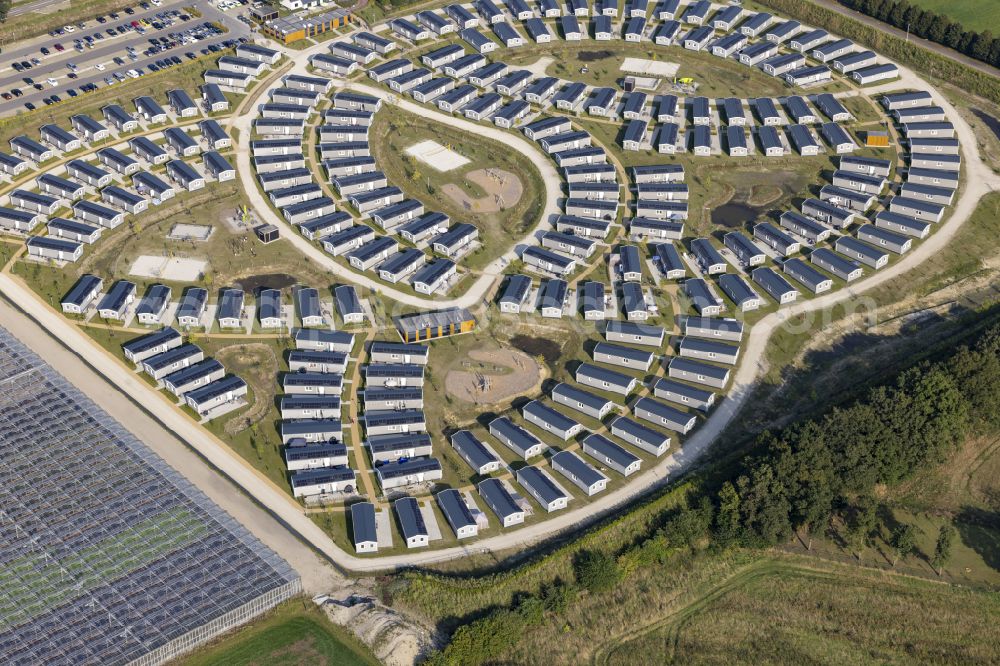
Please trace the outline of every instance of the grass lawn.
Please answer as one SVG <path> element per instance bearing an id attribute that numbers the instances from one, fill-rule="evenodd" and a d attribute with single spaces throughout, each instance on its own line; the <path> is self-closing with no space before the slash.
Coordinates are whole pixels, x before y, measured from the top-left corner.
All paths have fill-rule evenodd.
<path id="1" fill-rule="evenodd" d="M 992 619 L 1000 612 L 1000 599 L 995 595 L 896 576 L 887 576 L 865 571 L 774 560 L 765 561 L 730 578 L 669 617 L 665 623 L 632 640 L 624 642 L 595 663 L 614 664 L 715 663 L 742 664 L 789 663 L 990 663 L 1000 655 L 1000 646 Z"/>
<path id="2" fill-rule="evenodd" d="M 592 85 L 618 87 L 625 74 L 619 68 L 625 56 L 675 63 L 679 65 L 677 77 L 693 77 L 698 85 L 697 93 L 701 95 L 746 97 L 751 90 L 754 96 L 777 96 L 787 94 L 787 88 L 780 79 L 765 74 L 759 70 L 714 56 L 706 52 L 695 52 L 676 47 L 657 46 L 649 42 L 634 44 L 619 41 L 597 43 L 592 40 L 577 43 L 558 40 L 546 45 L 537 46 L 531 45 L 503 52 L 503 61 L 514 67 L 531 65 L 544 56 L 553 59 L 546 69 L 548 75 Z M 659 92 L 669 92 L 670 81 L 664 80 Z M 581 72 L 582 67 L 587 67 L 587 73 Z"/>
<path id="3" fill-rule="evenodd" d="M 377 665 L 378 661 L 363 644 L 345 630 L 329 621 L 322 611 L 305 599 L 287 601 L 262 619 L 232 633 L 178 661 L 179 666 L 248 666 L 262 664 L 270 666 L 293 666 L 303 664 L 314 666 L 362 666 Z"/>
<path id="4" fill-rule="evenodd" d="M 470 134 L 402 110 L 392 105 L 385 105 L 376 116 L 370 132 L 370 143 L 373 155 L 390 182 L 402 188 L 406 194 L 423 202 L 428 210 L 437 210 L 450 216 L 452 223 L 470 222 L 479 228 L 481 245 L 479 249 L 461 260 L 461 265 L 474 270 L 481 268 L 506 251 L 536 224 L 543 206 L 543 191 L 540 174 L 530 160 L 518 152 L 506 149 L 498 142 Z M 521 183 L 523 189 L 518 201 L 503 201 L 504 210 L 490 211 L 496 201 L 483 189 L 463 177 L 470 172 L 493 168 L 500 169 L 515 175 Z M 405 154 L 405 150 L 424 140 L 432 140 L 461 154 L 470 162 L 452 171 L 442 172 Z M 473 202 L 481 199 L 479 210 L 466 208 L 442 188 L 449 184 L 458 185 Z"/>
<path id="5" fill-rule="evenodd" d="M 966 30 L 983 31 L 989 30 L 996 34 L 1000 33 L 1000 17 L 997 13 L 995 1 L 991 0 L 910 0 L 910 4 L 945 16 L 962 24 Z"/>

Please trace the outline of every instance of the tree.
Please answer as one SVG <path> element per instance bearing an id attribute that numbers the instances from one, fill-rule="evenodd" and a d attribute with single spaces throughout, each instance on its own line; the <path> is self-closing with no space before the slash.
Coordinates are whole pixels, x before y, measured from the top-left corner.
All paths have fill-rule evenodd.
<path id="1" fill-rule="evenodd" d="M 955 530 L 950 524 L 944 524 L 940 529 L 936 543 L 934 555 L 931 564 L 936 569 L 939 576 L 943 573 L 943 569 L 949 560 L 952 553 L 952 549 Z"/>
<path id="2" fill-rule="evenodd" d="M 990 52 L 994 38 L 991 31 L 987 30 L 977 35 L 970 46 L 970 56 L 978 60 L 985 62 L 989 62 Z"/>
<path id="3" fill-rule="evenodd" d="M 872 536 L 877 529 L 878 521 L 876 512 L 877 504 L 874 498 L 869 495 L 861 495 L 855 502 L 848 527 L 848 539 L 855 551 L 856 556 L 860 562 L 864 548 L 870 545 Z"/>
<path id="4" fill-rule="evenodd" d="M 946 40 L 947 29 L 953 24 L 943 17 L 931 12 L 924 12 L 928 17 L 929 24 L 926 30 L 926 38 L 934 42 L 944 44 Z"/>
<path id="5" fill-rule="evenodd" d="M 7 18 L 12 5 L 12 0 L 0 0 L 0 22 L 5 22 Z"/>
<path id="6" fill-rule="evenodd" d="M 715 541 L 720 547 L 724 548 L 738 541 L 740 534 L 740 496 L 731 482 L 725 481 L 718 493 L 718 510 L 716 514 L 715 529 Z"/>
<path id="7" fill-rule="evenodd" d="M 736 487 L 740 496 L 741 512 L 741 521 L 745 540 L 752 541 L 751 545 L 763 547 L 770 546 L 787 540 L 791 535 L 791 526 L 789 517 L 791 510 L 784 487 L 771 464 L 764 462 L 754 466 L 749 473 L 738 478 Z"/>
<path id="8" fill-rule="evenodd" d="M 952 49 L 958 50 L 960 44 L 964 35 L 964 31 L 960 23 L 950 22 L 945 30 L 944 41 L 943 43 L 947 46 Z"/>
<path id="9" fill-rule="evenodd" d="M 578 583 L 591 593 L 605 592 L 615 587 L 623 577 L 623 572 L 614 557 L 604 551 L 584 551 L 579 554 L 575 563 L 575 572 Z"/>
<path id="10" fill-rule="evenodd" d="M 894 552 L 894 557 L 891 565 L 894 567 L 899 559 L 907 558 L 916 548 L 916 534 L 914 528 L 908 524 L 900 524 L 893 532 L 891 538 L 891 546 Z"/>

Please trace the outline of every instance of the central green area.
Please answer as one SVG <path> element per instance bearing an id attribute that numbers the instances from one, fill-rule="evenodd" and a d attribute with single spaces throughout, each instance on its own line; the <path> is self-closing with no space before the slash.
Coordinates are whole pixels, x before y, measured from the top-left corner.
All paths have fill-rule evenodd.
<path id="1" fill-rule="evenodd" d="M 370 131 L 369 142 L 373 156 L 391 183 L 401 188 L 407 195 L 424 203 L 426 210 L 443 212 L 450 217 L 452 223 L 467 222 L 479 227 L 481 245 L 478 251 L 462 259 L 461 266 L 474 270 L 480 269 L 507 251 L 537 224 L 543 207 L 544 189 L 539 171 L 527 157 L 499 142 L 458 129 L 400 109 L 392 105 L 384 105 L 376 115 Z M 449 171 L 440 171 L 433 166 L 406 154 L 407 149 L 424 141 L 432 141 L 461 155 L 469 162 Z M 486 171 L 499 174 L 505 181 L 483 176 Z M 507 198 L 497 199 L 496 194 L 507 191 Z M 514 179 L 520 183 L 520 193 L 515 192 Z"/>

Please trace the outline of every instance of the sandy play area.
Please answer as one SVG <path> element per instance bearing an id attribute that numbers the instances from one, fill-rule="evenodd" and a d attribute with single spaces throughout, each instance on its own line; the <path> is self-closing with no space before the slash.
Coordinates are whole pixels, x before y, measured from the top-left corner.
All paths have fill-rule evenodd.
<path id="1" fill-rule="evenodd" d="M 441 172 L 450 171 L 469 163 L 469 160 L 455 151 L 432 140 L 425 140 L 406 148 L 405 153 Z"/>
<path id="2" fill-rule="evenodd" d="M 674 77 L 678 71 L 679 65 L 676 63 L 628 57 L 624 59 L 620 67 L 621 71 L 631 74 L 669 78 Z"/>
<path id="3" fill-rule="evenodd" d="M 129 274 L 133 276 L 183 282 L 194 282 L 200 279 L 208 262 L 203 260 L 184 258 L 173 258 L 151 255 L 141 255 L 133 263 L 129 270 Z"/>
<path id="4" fill-rule="evenodd" d="M 488 213 L 497 212 L 515 205 L 520 200 L 523 190 L 523 186 L 520 180 L 515 174 L 499 169 L 478 169 L 465 174 L 465 179 L 473 183 L 488 193 L 485 197 L 473 198 L 459 186 L 453 183 L 448 183 L 442 187 L 442 191 L 458 204 L 468 211 Z"/>
<path id="5" fill-rule="evenodd" d="M 448 372 L 445 383 L 449 394 L 461 400 L 477 404 L 488 405 L 507 400 L 534 390 L 541 377 L 541 370 L 535 359 L 515 349 L 501 349 L 492 351 L 473 350 L 468 353 L 469 361 L 462 363 L 468 370 L 453 370 Z"/>

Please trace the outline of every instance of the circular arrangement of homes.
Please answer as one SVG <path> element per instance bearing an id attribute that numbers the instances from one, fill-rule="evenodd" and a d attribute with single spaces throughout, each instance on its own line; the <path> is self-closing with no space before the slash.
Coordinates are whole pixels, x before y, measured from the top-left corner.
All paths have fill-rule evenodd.
<path id="1" fill-rule="evenodd" d="M 208 72 L 195 100 L 183 89 L 102 108 L 103 118 L 73 115 L 71 128 L 43 125 L 38 138 L 16 136 L 0 165 L 11 180 L 0 213 L 3 229 L 27 236 L 25 262 L 69 271 L 127 218 L 141 229 L 143 217 L 175 196 L 236 180 L 250 205 L 241 218 L 251 244 L 287 243 L 298 257 L 332 276 L 331 284 L 285 288 L 201 283 L 197 266 L 149 260 L 175 276 L 161 281 L 191 283 L 179 293 L 158 282 L 139 294 L 136 283 L 81 270 L 60 303 L 64 312 L 87 330 L 127 330 L 121 353 L 192 417 L 205 422 L 254 410 L 254 389 L 205 350 L 214 338 L 287 336 L 289 349 L 277 372 L 277 422 L 288 494 L 304 504 L 350 514 L 341 527 L 358 553 L 388 553 L 516 532 L 574 506 L 594 503 L 664 465 L 724 403 L 754 325 L 763 315 L 865 279 L 914 251 L 949 214 L 959 188 L 961 149 L 942 96 L 879 56 L 825 31 L 731 5 L 675 0 L 618 2 L 481 0 L 394 19 L 297 52 L 243 43 Z M 369 137 L 372 126 L 391 109 L 462 135 L 479 136 L 531 160 L 540 173 L 538 214 L 518 241 L 471 267 L 467 259 L 493 234 L 474 205 L 504 207 L 504 189 L 470 203 L 459 220 L 424 203 L 432 187 L 417 175 L 396 183 Z M 488 321 L 512 331 L 566 327 L 584 338 L 560 382 L 528 382 L 488 420 L 470 419 L 444 431 L 426 415 L 452 399 L 427 384 L 434 356 L 455 353 L 430 341 L 476 331 Z M 746 205 L 746 219 L 717 223 L 705 189 L 740 164 L 786 181 L 798 161 L 823 180 Z M 411 171 L 464 174 L 464 147 L 424 139 L 405 149 Z M 469 373 L 485 392 L 501 375 Z M 484 171 L 501 186 L 517 179 Z M 524 364 L 508 366 L 509 374 L 529 373 Z M 731 83 L 713 83 L 715 68 Z"/>

